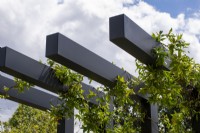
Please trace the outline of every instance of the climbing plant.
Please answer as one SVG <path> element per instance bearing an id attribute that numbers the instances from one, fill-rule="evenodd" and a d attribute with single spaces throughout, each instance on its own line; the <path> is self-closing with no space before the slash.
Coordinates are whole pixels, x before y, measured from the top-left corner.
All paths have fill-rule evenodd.
<path id="1" fill-rule="evenodd" d="M 74 72 L 66 67 L 52 61 L 53 60 L 48 60 L 48 63 L 52 68 L 55 72 L 56 77 L 64 84 L 68 86 L 68 90 L 59 94 L 60 99 L 63 101 L 60 105 L 53 107 L 50 111 L 52 115 L 53 115 L 55 119 L 60 119 L 63 117 L 68 118 L 73 117 L 73 109 L 76 109 L 80 112 L 74 116 L 79 119 L 82 123 L 82 128 L 84 132 L 88 132 L 92 131 L 96 133 L 104 132 L 105 128 L 107 132 L 114 132 L 118 133 L 125 132 L 133 132 L 140 131 L 140 124 L 139 124 L 142 120 L 144 115 L 141 111 L 140 107 L 140 103 L 130 98 L 135 94 L 134 89 L 129 87 L 135 81 L 133 80 L 125 81 L 123 77 L 118 76 L 116 80 L 116 87 L 110 88 L 104 86 L 96 88 L 99 92 L 100 91 L 104 92 L 104 95 L 100 97 L 91 90 L 88 95 L 84 95 L 84 90 L 82 90 L 81 83 L 84 77 L 79 74 Z M 98 105 L 94 105 L 89 102 L 91 98 L 96 98 Z M 114 127 L 111 126 L 111 120 L 115 121 Z M 113 105 L 114 106 L 113 111 L 109 108 Z M 112 100 L 112 104 L 111 103 Z"/>
<path id="2" fill-rule="evenodd" d="M 155 40 L 161 44 L 160 46 L 153 49 L 152 52 L 156 59 L 154 64 L 145 65 L 137 60 L 137 67 L 139 74 L 139 80 L 144 81 L 145 85 L 140 91 L 140 93 L 146 94 L 146 93 L 150 94 L 149 102 L 158 104 L 160 107 L 160 125 L 160 132 L 192 132 L 191 125 L 193 119 L 198 119 L 200 111 L 200 98 L 199 96 L 200 86 L 199 82 L 200 78 L 200 65 L 187 55 L 188 45 L 190 44 L 185 42 L 182 38 L 182 34 L 174 34 L 171 29 L 166 35 L 161 31 L 158 33 L 152 35 Z"/>
<path id="3" fill-rule="evenodd" d="M 152 35 L 155 40 L 161 44 L 161 45 L 151 50 L 155 58 L 155 63 L 146 65 L 136 60 L 136 64 L 139 75 L 137 79 L 132 79 L 126 80 L 121 76 L 116 77 L 116 85 L 112 88 L 105 86 L 97 87 L 98 92 L 103 92 L 103 95 L 99 95 L 92 91 L 86 92 L 82 89 L 83 76 L 51 60 L 47 61 L 48 65 L 54 70 L 56 79 L 57 77 L 61 83 L 67 86 L 67 89 L 59 92 L 59 98 L 62 102 L 58 105 L 54 106 L 49 110 L 55 121 L 57 121 L 63 118 L 71 118 L 74 114 L 74 109 L 76 109 L 80 112 L 74 116 L 82 122 L 81 128 L 86 132 L 102 133 L 105 129 L 107 132 L 118 133 L 125 132 L 132 133 L 141 131 L 140 123 L 144 122 L 145 112 L 142 111 L 140 102 L 138 102 L 135 90 L 135 86 L 142 82 L 145 83 L 138 93 L 145 94 L 143 95 L 149 94 L 149 102 L 152 104 L 158 104 L 159 108 L 159 132 L 192 132 L 191 124 L 193 119 L 198 120 L 200 111 L 200 107 L 199 96 L 200 86 L 199 82 L 200 78 L 200 65 L 187 55 L 187 49 L 189 45 L 182 38 L 182 34 L 175 35 L 171 30 L 167 33 L 160 32 Z M 21 92 L 25 87 L 29 87 L 32 85 L 21 80 L 17 79 L 16 82 L 16 86 Z M 97 104 L 90 103 L 90 99 L 96 99 Z"/>

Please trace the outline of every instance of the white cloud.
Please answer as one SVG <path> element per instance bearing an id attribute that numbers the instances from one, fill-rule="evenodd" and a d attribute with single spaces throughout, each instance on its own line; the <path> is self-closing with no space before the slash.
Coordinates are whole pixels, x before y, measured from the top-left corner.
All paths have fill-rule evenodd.
<path id="1" fill-rule="evenodd" d="M 18 104 L 9 100 L 1 99 L 0 102 L 0 120 L 2 121 L 6 121 L 11 117 L 11 113 L 12 115 L 16 109 Z"/>
<path id="2" fill-rule="evenodd" d="M 131 4 L 135 2 L 131 0 L 79 0 L 65 0 L 63 4 L 58 5 L 56 0 L 47 0 L 39 1 L 31 0 L 27 1 L 17 0 L 0 0 L 0 17 L 1 15 L 0 23 L 1 27 L 0 32 L 0 46 L 8 46 L 29 56 L 37 60 L 44 59 L 45 51 L 45 43 L 46 35 L 51 34 L 56 32 L 60 32 L 89 49 L 108 60 L 115 63 L 121 68 L 122 67 L 135 75 L 135 70 L 134 58 L 110 42 L 109 43 L 108 23 L 109 17 L 124 13 L 150 34 L 162 30 L 166 32 L 172 27 L 177 32 L 184 32 L 184 38 L 191 43 L 190 50 L 192 51 L 190 55 L 200 62 L 200 46 L 199 39 L 200 27 L 199 23 L 200 21 L 199 12 L 195 13 L 190 18 L 185 18 L 185 14 L 179 14 L 176 18 L 172 18 L 169 13 L 157 11 L 155 8 L 142 1 L 134 5 L 126 7 L 122 5 L 125 3 Z"/>
<path id="3" fill-rule="evenodd" d="M 200 34 L 200 27 L 199 22 L 200 24 L 200 19 L 198 18 L 189 18 L 188 21 L 186 29 L 189 33 L 193 34 L 197 34 L 195 35 Z"/>

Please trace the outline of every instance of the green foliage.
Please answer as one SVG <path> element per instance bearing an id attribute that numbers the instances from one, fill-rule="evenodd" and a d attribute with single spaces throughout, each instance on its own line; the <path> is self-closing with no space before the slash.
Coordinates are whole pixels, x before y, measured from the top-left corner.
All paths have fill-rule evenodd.
<path id="1" fill-rule="evenodd" d="M 18 78 L 14 78 L 15 83 L 16 83 L 14 87 L 14 88 L 18 90 L 19 93 L 23 93 L 24 91 L 24 89 L 28 89 L 34 85 L 30 83 L 29 83 Z"/>
<path id="2" fill-rule="evenodd" d="M 105 127 L 107 132 L 117 133 L 126 132 L 131 132 L 129 133 L 140 131 L 140 124 L 142 121 L 145 114 L 141 113 L 140 105 L 141 104 L 131 98 L 135 95 L 134 88 L 130 88 L 130 86 L 134 82 L 131 80 L 126 82 L 123 77 L 118 76 L 116 80 L 116 84 L 115 88 L 101 87 L 95 89 L 103 91 L 105 95 L 100 97 L 93 91 L 89 91 L 89 94 L 86 94 L 82 88 L 81 82 L 83 79 L 83 77 L 67 68 L 48 59 L 48 64 L 52 67 L 55 72 L 56 77 L 64 84 L 68 86 L 68 88 L 66 91 L 59 94 L 59 98 L 64 102 L 57 106 L 53 107 L 50 111 L 52 115 L 57 120 L 63 117 L 68 118 L 72 117 L 73 113 L 73 109 L 76 109 L 80 112 L 74 116 L 82 122 L 82 128 L 84 132 L 88 132 L 101 133 L 105 131 Z M 88 102 L 93 98 L 95 98 L 99 105 L 94 105 Z M 111 120 L 115 120 L 115 125 L 113 128 L 110 124 Z M 110 105 L 112 100 L 114 108 L 115 109 L 111 110 Z"/>
<path id="3" fill-rule="evenodd" d="M 4 95 L 0 95 L 0 99 L 4 99 L 8 97 L 10 97 L 6 94 L 7 92 L 7 90 L 8 92 L 10 88 L 9 88 L 5 86 L 4 85 L 3 91 L 4 89 L 5 93 Z"/>
<path id="4" fill-rule="evenodd" d="M 10 96 L 6 94 L 6 92 L 7 92 L 11 89 L 17 89 L 19 93 L 23 93 L 25 89 L 28 89 L 34 85 L 32 84 L 27 82 L 15 77 L 14 80 L 15 84 L 16 85 L 10 88 L 6 86 L 4 86 L 5 95 L 0 95 L 0 98 L 6 98 Z"/>
<path id="5" fill-rule="evenodd" d="M 49 113 L 32 108 L 24 105 L 19 105 L 19 106 L 12 117 L 13 118 L 10 118 L 8 122 L 1 122 L 1 127 L 5 130 L 1 132 L 3 133 L 56 133 L 57 126 L 57 122 L 53 121 L 52 120 Z"/>
<path id="6" fill-rule="evenodd" d="M 177 35 L 173 34 L 171 29 L 166 35 L 162 31 L 156 34 L 152 35 L 155 40 L 161 43 L 161 46 L 154 48 L 152 52 L 156 58 L 155 64 L 151 65 L 145 65 L 137 61 L 137 67 L 139 74 L 139 80 L 145 82 L 145 87 L 142 88 L 140 92 L 144 94 L 148 93 L 150 96 L 149 102 L 153 103 L 157 103 L 160 107 L 160 128 L 161 132 L 191 132 L 191 119 L 195 117 L 199 118 L 198 117 L 200 105 L 199 102 L 199 96 L 200 86 L 199 82 L 200 78 L 200 65 L 196 63 L 193 59 L 187 56 L 186 49 L 190 45 L 182 39 L 182 34 Z M 169 70 L 167 70 L 163 67 L 168 67 Z"/>
<path id="7" fill-rule="evenodd" d="M 17 89 L 19 93 L 23 93 L 25 89 L 28 89 L 34 85 L 32 84 L 31 84 L 18 78 L 14 77 L 15 86 L 14 86 L 10 88 L 6 86 L 3 87 L 5 88 L 3 88 L 5 92 L 5 94 L 4 95 L 0 95 L 0 98 L 4 98 L 2 99 L 7 98 L 10 96 L 6 93 L 11 89 Z"/>
<path id="8" fill-rule="evenodd" d="M 84 108 L 88 107 L 87 106 L 83 93 L 83 91 L 81 88 L 81 81 L 83 80 L 83 76 L 80 75 L 72 72 L 72 71 L 64 66 L 57 64 L 50 60 L 48 60 L 48 64 L 52 67 L 55 72 L 56 77 L 65 85 L 66 85 L 68 89 L 65 91 L 59 93 L 60 99 L 63 101 L 62 104 L 55 106 L 57 107 L 52 107 L 51 112 L 55 117 L 56 115 L 56 119 L 60 119 L 63 117 L 69 118 L 73 116 L 74 112 L 74 108 L 80 108 L 78 107 Z"/>
<path id="9" fill-rule="evenodd" d="M 137 60 L 136 64 L 139 75 L 138 79 L 132 79 L 126 80 L 122 77 L 118 76 L 116 79 L 116 83 L 115 87 L 111 88 L 104 86 L 96 88 L 100 93 L 101 90 L 104 94 L 102 97 L 91 91 L 85 93 L 82 87 L 83 76 L 51 60 L 47 61 L 49 65 L 55 72 L 55 76 L 62 84 L 66 85 L 66 90 L 59 91 L 59 98 L 62 102 L 61 104 L 54 106 L 49 110 L 51 115 L 55 121 L 62 119 L 63 117 L 70 118 L 74 115 L 74 109 L 76 109 L 80 112 L 74 116 L 82 122 L 82 127 L 83 131 L 89 133 L 89 132 L 100 133 L 104 132 L 106 127 L 107 133 L 132 133 L 141 131 L 140 123 L 144 122 L 145 113 L 141 108 L 140 102 L 136 99 L 136 95 L 133 88 L 141 81 L 145 83 L 144 87 L 138 92 L 145 95 L 149 93 L 149 101 L 150 103 L 159 105 L 159 132 L 181 133 L 184 132 L 192 132 L 191 125 L 192 119 L 196 118 L 196 119 L 200 118 L 199 114 L 200 112 L 200 97 L 199 93 L 200 89 L 200 65 L 187 55 L 186 50 L 188 48 L 189 44 L 184 41 L 181 34 L 176 35 L 172 33 L 172 29 L 165 35 L 161 30 L 158 34 L 153 34 L 152 37 L 161 44 L 161 45 L 153 49 L 152 52 L 156 59 L 154 64 L 145 65 Z M 18 79 L 16 81 L 16 88 L 19 88 L 20 93 L 25 88 L 30 88 L 31 84 Z M 91 104 L 89 99 L 96 99 L 97 105 Z M 111 120 L 115 121 L 114 128 L 111 124 Z M 16 123 L 13 119 L 9 124 Z M 112 105 L 114 109 L 110 109 Z"/>

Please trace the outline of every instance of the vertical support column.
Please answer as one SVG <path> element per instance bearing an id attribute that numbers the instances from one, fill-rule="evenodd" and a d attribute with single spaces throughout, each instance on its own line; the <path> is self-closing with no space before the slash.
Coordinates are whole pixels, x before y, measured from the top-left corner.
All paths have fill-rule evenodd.
<path id="1" fill-rule="evenodd" d="M 200 117 L 199 116 L 195 116 L 193 117 L 192 118 L 192 129 L 194 133 L 200 133 Z M 196 119 L 196 117 L 197 117 L 197 118 Z"/>
<path id="2" fill-rule="evenodd" d="M 117 16 L 111 17 L 109 21 L 109 25 L 110 41 L 127 52 L 131 55 L 139 60 L 143 63 L 149 65 L 147 64 L 151 64 L 155 63 L 155 59 L 151 52 L 152 48 L 159 46 L 160 44 L 155 41 L 152 37 L 141 28 L 129 18 L 125 15 L 123 14 Z M 150 103 L 148 103 L 146 99 L 142 99 L 141 101 L 143 108 L 143 109 L 146 113 L 146 116 L 143 124 L 142 125 L 142 132 L 145 133 L 153 133 L 158 132 L 158 108 L 154 105 L 150 105 Z M 168 68 L 164 66 L 162 67 L 168 70 Z"/>
<path id="3" fill-rule="evenodd" d="M 191 122 L 192 126 L 192 132 L 196 133 L 200 133 L 200 115 L 198 114 L 194 114 L 196 115 L 192 116 L 192 124 Z M 197 88 L 194 88 L 192 92 L 192 95 L 194 99 L 198 99 L 199 95 L 199 91 L 198 93 Z M 197 113 L 200 109 L 200 105 L 198 103 L 195 109 L 196 112 L 197 110 Z"/>
<path id="4" fill-rule="evenodd" d="M 60 120 L 59 121 L 57 127 L 57 133 L 74 133 L 74 117 L 70 119 L 68 119 L 68 120 L 64 118 Z"/>
<path id="5" fill-rule="evenodd" d="M 113 101 L 114 97 L 112 97 L 110 103 L 110 112 L 113 112 L 114 108 L 114 104 Z M 114 120 L 112 119 L 111 118 L 109 128 L 113 129 L 114 125 Z"/>
<path id="6" fill-rule="evenodd" d="M 158 109 L 157 105 L 155 105 L 149 104 L 147 100 L 145 99 L 141 99 L 142 110 L 146 113 L 144 120 L 144 121 L 141 125 L 141 132 L 144 133 L 158 133 Z"/>

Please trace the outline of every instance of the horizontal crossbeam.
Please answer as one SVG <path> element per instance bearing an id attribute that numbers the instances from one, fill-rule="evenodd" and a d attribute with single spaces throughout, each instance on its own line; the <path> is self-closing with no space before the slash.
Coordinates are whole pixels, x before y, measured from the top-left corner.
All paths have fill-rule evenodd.
<path id="1" fill-rule="evenodd" d="M 92 52 L 77 43 L 70 39 L 59 33 L 54 33 L 56 34 L 49 35 L 47 36 L 46 47 L 46 57 L 47 57 L 78 72 L 107 86 L 112 87 L 115 85 L 117 75 L 123 76 L 126 80 L 134 78 L 132 75 L 125 71 L 121 69 Z M 145 124 L 142 125 L 142 131 L 145 132 L 147 131 L 153 133 L 157 131 L 157 123 L 158 119 L 157 112 L 157 106 L 148 104 L 147 97 L 146 97 L 139 95 L 138 94 L 140 101 L 141 99 L 141 104 L 145 105 L 143 107 L 147 114 L 145 121 Z M 139 86 L 137 86 L 135 90 L 139 90 Z"/>
<path id="2" fill-rule="evenodd" d="M 110 40 L 118 46 L 129 53 L 130 54 L 135 57 L 143 63 L 149 65 L 147 64 L 151 64 L 155 63 L 155 58 L 152 53 L 152 49 L 161 45 L 157 42 L 147 33 L 140 27 L 134 22 L 129 18 L 125 15 L 123 14 L 117 16 L 111 17 L 109 22 L 110 24 Z M 199 132 L 200 132 L 200 127 L 199 129 L 200 121 L 195 118 L 197 117 L 193 117 L 192 120 L 192 126 L 194 131 Z M 169 69 L 170 60 L 165 60 L 166 64 L 166 65 L 162 67 L 165 68 L 166 70 L 170 70 Z"/>
<path id="3" fill-rule="evenodd" d="M 125 15 L 123 14 L 121 15 L 115 16 L 110 18 L 109 23 L 109 27 L 110 41 L 112 42 L 130 54 L 136 58 L 143 63 L 148 65 L 150 64 L 154 64 L 155 62 L 155 58 L 152 53 L 152 49 L 156 47 L 161 46 L 161 44 L 157 42 L 146 32 L 134 22 L 129 18 Z M 168 64 L 171 62 L 166 60 L 166 63 Z M 165 69 L 169 69 L 167 67 L 168 65 L 165 66 Z"/>
<path id="4" fill-rule="evenodd" d="M 116 79 L 118 75 L 124 77 L 125 79 L 126 80 L 134 78 L 132 75 L 116 66 L 113 64 L 94 53 L 85 48 L 72 40 L 63 35 L 59 33 L 54 33 L 56 34 L 49 35 L 47 36 L 46 47 L 46 57 L 51 59 L 76 71 L 77 72 L 82 74 L 102 84 L 110 87 L 114 87 L 115 85 Z M 138 87 L 136 87 L 136 91 L 139 91 Z M 142 96 L 142 97 L 146 99 L 146 97 Z"/>
<path id="5" fill-rule="evenodd" d="M 0 75 L 0 94 L 3 95 L 9 95 L 6 98 L 19 103 L 36 108 L 41 110 L 46 111 L 50 109 L 53 104 L 55 106 L 61 103 L 57 96 L 54 95 L 47 92 L 45 92 L 39 89 L 35 88 L 32 87 L 27 90 L 28 89 L 23 90 L 25 91 L 21 93 L 20 94 L 16 88 L 14 88 L 15 84 L 16 83 L 12 80 L 8 78 L 4 77 Z M 74 133 L 74 117 L 70 119 L 63 119 L 59 121 L 58 126 L 57 133 Z M 7 91 L 5 91 L 4 88 L 5 87 L 11 88 Z M 65 127 L 63 127 L 62 126 L 64 123 Z M 62 130 L 60 128 L 62 127 Z"/>
<path id="6" fill-rule="evenodd" d="M 100 83 L 110 87 L 114 87 L 116 78 L 118 75 L 123 76 L 127 79 L 128 78 L 132 78 L 132 76 L 125 71 L 124 71 L 111 63 L 80 45 L 72 40 L 59 33 L 54 33 L 56 34 L 49 35 L 47 36 L 46 49 L 46 57 L 47 57 L 68 67 L 84 75 L 88 76 L 88 77 L 97 81 Z"/>
<path id="7" fill-rule="evenodd" d="M 14 88 L 15 84 L 16 83 L 12 80 L 8 78 L 4 77 L 0 75 L 0 94 L 5 95 L 6 93 L 9 97 L 7 98 L 13 101 L 21 103 L 35 108 L 46 111 L 47 110 L 51 108 L 51 104 L 54 105 L 56 105 L 60 103 L 60 100 L 58 100 L 58 97 L 49 93 L 43 91 L 39 89 L 31 87 L 29 90 L 25 89 L 24 92 L 20 93 L 19 93 L 17 89 Z M 4 90 L 4 86 L 11 88 L 7 91 Z"/>
<path id="8" fill-rule="evenodd" d="M 50 67 L 39 62 L 14 50 L 10 48 L 6 47 L 0 49 L 0 70 L 6 73 L 26 81 L 38 86 L 55 93 L 67 91 L 68 87 L 62 84 L 55 76 L 54 72 Z M 90 100 L 91 103 L 98 104 L 96 100 L 97 97 L 101 97 L 103 94 L 102 92 L 98 92 L 95 88 L 84 83 L 82 83 L 82 88 L 84 91 L 84 95 L 86 96 L 89 94 L 89 90 L 95 92 L 97 95 L 98 96 L 91 99 Z"/>

